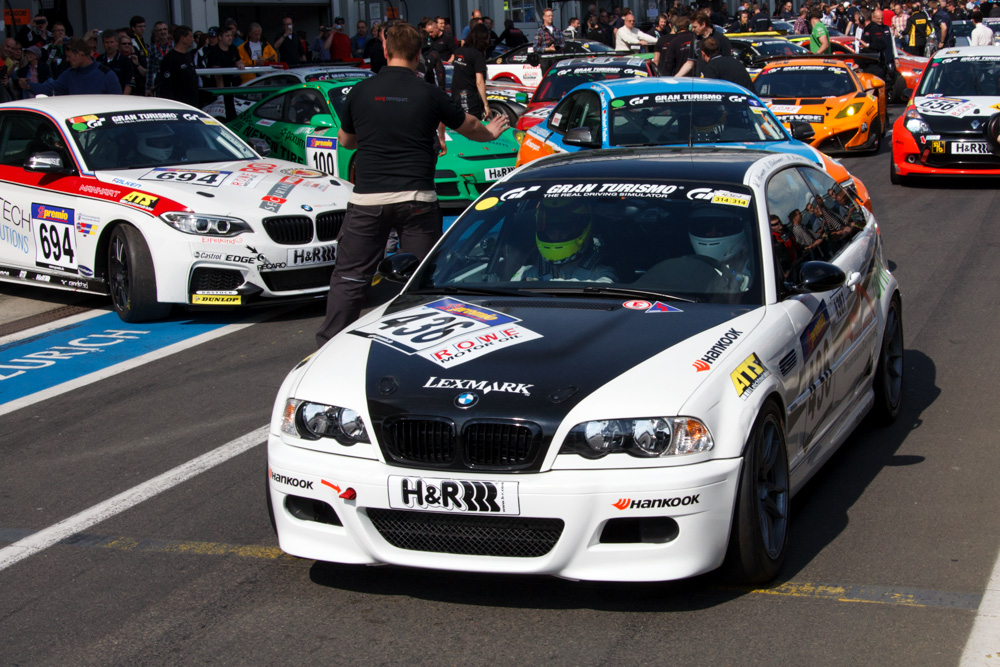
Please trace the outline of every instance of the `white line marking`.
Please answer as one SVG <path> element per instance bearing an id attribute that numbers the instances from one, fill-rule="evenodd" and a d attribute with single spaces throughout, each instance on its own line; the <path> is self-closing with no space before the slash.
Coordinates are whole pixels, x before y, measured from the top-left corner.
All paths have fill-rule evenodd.
<path id="1" fill-rule="evenodd" d="M 269 426 L 263 426 L 236 439 L 185 463 L 148 481 L 14 543 L 0 550 L 0 571 L 69 537 L 118 514 L 238 455 L 266 441 Z"/>
<path id="2" fill-rule="evenodd" d="M 288 309 L 265 312 L 243 322 L 228 325 L 176 343 L 120 363 L 68 381 L 49 388 L 0 405 L 0 417 L 28 406 L 54 397 L 154 361 L 188 349 L 217 338 L 227 335 L 285 313 Z M 61 320 L 64 324 L 67 320 Z"/>
<path id="3" fill-rule="evenodd" d="M 1000 555 L 999 553 L 979 607 L 972 630 L 965 646 L 960 662 L 960 667 L 975 667 L 1000 664 Z"/>
<path id="4" fill-rule="evenodd" d="M 0 346 L 42 334 L 57 329 L 69 326 L 111 312 L 107 309 L 96 309 L 59 319 L 2 337 L 0 337 Z"/>

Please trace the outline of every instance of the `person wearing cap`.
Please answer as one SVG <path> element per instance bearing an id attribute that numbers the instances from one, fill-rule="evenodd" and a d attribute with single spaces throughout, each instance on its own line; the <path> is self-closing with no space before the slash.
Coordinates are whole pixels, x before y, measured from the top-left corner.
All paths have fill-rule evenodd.
<path id="1" fill-rule="evenodd" d="M 117 75 L 124 95 L 130 95 L 135 85 L 133 64 L 131 60 L 119 52 L 119 36 L 115 30 L 104 30 L 101 35 L 104 53 L 98 60 Z"/>
<path id="2" fill-rule="evenodd" d="M 66 56 L 71 68 L 62 73 L 58 78 L 38 83 L 33 83 L 24 78 L 17 79 L 18 84 L 22 90 L 28 90 L 35 95 L 100 94 L 113 94 L 120 95 L 122 91 L 118 78 L 108 67 L 95 61 L 91 56 L 90 44 L 82 38 L 73 38 L 66 44 Z"/>
<path id="3" fill-rule="evenodd" d="M 340 113 L 341 125 L 336 137 L 340 146 L 355 151 L 355 182 L 338 238 L 337 259 L 330 281 L 326 317 L 315 337 L 320 347 L 358 318 L 378 263 L 383 258 L 389 233 L 398 230 L 402 250 L 423 259 L 442 234 L 442 218 L 434 183 L 437 154 L 431 140 L 442 123 L 472 141 L 491 142 L 509 127 L 506 116 L 501 114 L 486 124 L 461 110 L 443 90 L 416 77 L 424 37 L 412 25 L 398 20 L 384 30 L 385 53 L 389 63 L 375 76 L 355 84 Z"/>
<path id="4" fill-rule="evenodd" d="M 337 62 L 348 61 L 352 59 L 350 38 L 343 31 L 345 20 L 343 17 L 336 17 L 334 23 L 333 30 L 327 37 L 324 43 L 324 48 L 329 51 L 331 60 Z"/>
<path id="5" fill-rule="evenodd" d="M 32 83 L 38 83 L 48 81 L 51 77 L 51 71 L 47 63 L 42 62 L 42 48 L 33 45 L 23 50 L 28 63 L 17 70 L 15 76 L 19 79 L 24 79 Z M 30 98 L 35 96 L 27 90 L 21 90 L 22 94 L 24 98 Z"/>
<path id="6" fill-rule="evenodd" d="M 274 40 L 274 48 L 278 55 L 280 61 L 290 65 L 302 62 L 306 62 L 306 55 L 301 46 L 301 42 L 295 34 L 294 29 L 294 18 L 290 13 L 282 18 L 282 31 Z"/>
<path id="7" fill-rule="evenodd" d="M 315 62 L 325 62 L 331 60 L 329 51 L 324 45 L 332 30 L 330 27 L 322 25 L 319 28 L 319 34 L 313 41 L 310 46 L 310 50 L 312 54 L 312 60 Z"/>
<path id="8" fill-rule="evenodd" d="M 197 50 L 195 54 L 195 63 L 197 68 L 208 68 L 208 53 L 213 49 L 217 47 L 218 43 L 219 28 L 216 26 L 211 26 L 208 30 L 205 36 L 205 41 Z M 210 85 L 204 77 L 205 84 Z"/>

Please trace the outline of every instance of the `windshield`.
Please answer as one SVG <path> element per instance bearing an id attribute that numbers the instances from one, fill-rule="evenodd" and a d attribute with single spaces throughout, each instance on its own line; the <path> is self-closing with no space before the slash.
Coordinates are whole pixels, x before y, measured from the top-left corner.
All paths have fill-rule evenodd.
<path id="1" fill-rule="evenodd" d="M 755 89 L 759 96 L 773 98 L 832 97 L 838 97 L 856 92 L 857 88 L 848 70 L 842 67 L 811 65 L 792 65 L 775 68 L 762 72 L 755 81 Z"/>
<path id="2" fill-rule="evenodd" d="M 616 146 L 784 141 L 788 138 L 779 124 L 761 102 L 746 95 L 719 93 L 678 93 L 670 94 L 634 96 L 616 99 L 611 104 L 611 145 Z"/>
<path id="3" fill-rule="evenodd" d="M 796 55 L 809 53 L 808 49 L 794 43 L 783 40 L 775 40 L 766 42 L 754 43 L 754 47 L 761 56 L 790 55 Z"/>
<path id="4" fill-rule="evenodd" d="M 982 55 L 980 56 L 946 57 L 940 60 L 934 59 L 921 81 L 917 96 L 925 96 L 933 94 L 944 95 L 962 95 L 993 96 L 1000 95 L 1000 55 Z"/>
<path id="5" fill-rule="evenodd" d="M 761 266 L 755 209 L 749 188 L 739 185 L 677 181 L 596 179 L 592 180 L 512 182 L 501 183 L 461 216 L 419 271 L 409 289 L 457 293 L 464 291 L 525 292 L 624 293 L 651 301 L 677 299 L 719 303 L 762 304 L 763 295 Z"/>
<path id="6" fill-rule="evenodd" d="M 86 115 L 69 119 L 67 125 L 88 167 L 92 170 L 127 169 L 252 159 L 257 157 L 255 153 L 231 133 L 224 129 L 220 122 L 201 112 L 187 112 L 166 109 L 129 112 Z"/>
<path id="7" fill-rule="evenodd" d="M 647 76 L 646 70 L 641 68 L 606 65 L 602 66 L 593 66 L 569 68 L 549 72 L 543 80 L 533 98 L 532 102 L 554 102 L 559 100 L 570 90 L 578 85 L 595 80 L 609 80 L 623 78 L 643 77 Z"/>

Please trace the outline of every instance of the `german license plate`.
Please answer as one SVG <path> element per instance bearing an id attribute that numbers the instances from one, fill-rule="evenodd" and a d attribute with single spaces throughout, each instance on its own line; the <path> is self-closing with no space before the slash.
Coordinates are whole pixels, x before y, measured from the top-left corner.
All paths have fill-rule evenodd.
<path id="1" fill-rule="evenodd" d="M 336 244 L 331 244 L 312 248 L 290 249 L 287 252 L 287 265 L 292 266 L 315 265 L 333 264 L 336 259 Z"/>
<path id="2" fill-rule="evenodd" d="M 951 150 L 952 154 L 983 154 L 987 155 L 991 153 L 988 144 L 985 142 L 951 142 Z"/>
<path id="3" fill-rule="evenodd" d="M 458 480 L 435 478 L 390 476 L 388 481 L 389 503 L 392 509 L 415 510 L 449 513 L 519 515 L 518 482 L 475 480 Z"/>
<path id="4" fill-rule="evenodd" d="M 490 181 L 498 180 L 515 169 L 512 165 L 507 167 L 493 168 L 489 168 L 485 170 L 485 180 Z"/>

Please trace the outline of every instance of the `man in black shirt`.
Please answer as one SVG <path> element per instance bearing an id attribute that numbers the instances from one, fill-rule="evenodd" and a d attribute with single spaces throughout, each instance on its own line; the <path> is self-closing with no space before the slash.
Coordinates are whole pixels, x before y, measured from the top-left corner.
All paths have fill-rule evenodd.
<path id="1" fill-rule="evenodd" d="M 235 28 L 224 28 L 218 37 L 218 44 L 207 51 L 206 58 L 208 68 L 233 68 L 244 69 L 245 66 L 240 57 L 237 48 L 232 46 L 235 35 Z M 221 76 L 217 74 L 214 78 L 214 84 L 218 87 L 240 85 L 240 75 Z"/>
<path id="2" fill-rule="evenodd" d="M 875 56 L 879 58 L 878 62 L 867 61 L 859 63 L 862 70 L 880 77 L 884 80 L 888 80 L 888 75 L 895 67 L 891 32 L 882 22 L 883 16 L 882 10 L 876 9 L 868 17 L 866 9 L 862 14 L 865 25 L 860 38 L 862 54 Z M 892 87 L 888 84 L 887 91 Z"/>
<path id="3" fill-rule="evenodd" d="M 719 42 L 713 37 L 709 37 L 701 42 L 701 57 L 703 61 L 701 72 L 703 78 L 717 79 L 731 82 L 753 91 L 753 84 L 750 76 L 745 67 L 734 56 L 723 56 L 720 52 Z"/>
<path id="4" fill-rule="evenodd" d="M 283 32 L 274 39 L 273 46 L 277 52 L 279 60 L 289 65 L 293 65 L 301 62 L 306 62 L 306 55 L 302 47 L 302 41 L 294 34 L 294 18 L 290 15 L 286 15 L 283 19 Z"/>
<path id="5" fill-rule="evenodd" d="M 751 28 L 753 32 L 764 32 L 774 30 L 769 16 L 767 2 L 760 4 L 760 9 L 752 18 L 750 22 Z"/>
<path id="6" fill-rule="evenodd" d="M 158 96 L 178 101 L 194 106 L 198 106 L 199 100 L 199 84 L 194 61 L 194 53 L 189 51 L 194 42 L 191 27 L 180 25 L 173 30 L 173 37 L 175 46 L 164 57 L 160 66 L 162 81 L 157 92 Z"/>
<path id="7" fill-rule="evenodd" d="M 721 54 L 725 56 L 732 56 L 731 44 L 720 29 L 711 23 L 709 15 L 705 10 L 701 10 L 692 17 L 692 30 L 695 35 L 689 54 L 687 63 L 683 63 L 675 76 L 700 76 L 702 60 L 701 53 L 701 45 L 704 40 L 713 36 L 718 42 Z"/>
<path id="8" fill-rule="evenodd" d="M 694 34 L 690 29 L 690 20 L 685 16 L 674 17 L 673 23 L 677 32 L 673 35 L 666 33 L 658 39 L 654 56 L 659 76 L 674 76 L 684 63 L 688 62 L 691 46 L 694 39 Z"/>
<path id="9" fill-rule="evenodd" d="M 445 63 L 452 63 L 454 56 L 454 52 L 458 48 L 458 44 L 454 37 L 449 34 L 442 31 L 439 26 L 437 21 L 428 19 L 424 23 L 423 28 L 426 33 L 428 41 L 428 45 L 437 53 L 441 61 Z"/>
<path id="10" fill-rule="evenodd" d="M 135 85 L 133 63 L 130 59 L 119 52 L 119 37 L 116 30 L 106 30 L 101 33 L 101 37 L 105 52 L 103 56 L 98 58 L 98 62 L 102 63 L 114 72 L 118 78 L 124 95 L 130 95 Z"/>
<path id="11" fill-rule="evenodd" d="M 342 124 L 337 136 L 340 146 L 355 150 L 355 185 L 338 239 L 337 261 L 331 279 L 326 318 L 315 338 L 320 346 L 357 319 L 378 262 L 382 259 L 391 229 L 399 231 L 402 249 L 423 259 L 441 235 L 442 218 L 434 188 L 435 155 L 434 138 L 441 123 L 472 140 L 486 142 L 496 139 L 508 126 L 503 113 L 486 124 L 459 109 L 444 91 L 415 77 L 423 37 L 410 25 L 399 21 L 385 29 L 387 64 L 377 75 L 355 85 L 340 114 Z"/>

